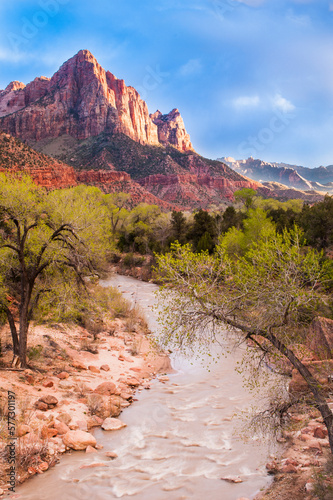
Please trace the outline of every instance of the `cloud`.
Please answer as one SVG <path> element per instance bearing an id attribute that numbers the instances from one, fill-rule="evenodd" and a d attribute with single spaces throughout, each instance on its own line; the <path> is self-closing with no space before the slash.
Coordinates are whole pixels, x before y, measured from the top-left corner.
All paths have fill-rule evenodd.
<path id="1" fill-rule="evenodd" d="M 241 96 L 237 98 L 233 99 L 232 103 L 235 108 L 239 109 L 252 107 L 257 107 L 260 103 L 260 97 L 256 95 L 257 96 Z"/>
<path id="2" fill-rule="evenodd" d="M 202 69 L 202 65 L 199 59 L 190 59 L 187 63 L 182 66 L 179 70 L 180 75 L 185 77 L 200 73 Z"/>
<path id="3" fill-rule="evenodd" d="M 289 101 L 283 97 L 279 94 L 276 94 L 273 99 L 273 107 L 285 113 L 295 110 L 295 106 Z"/>
<path id="4" fill-rule="evenodd" d="M 251 7 L 257 7 L 262 5 L 267 1 L 265 0 L 236 0 L 236 1 L 247 5 Z"/>

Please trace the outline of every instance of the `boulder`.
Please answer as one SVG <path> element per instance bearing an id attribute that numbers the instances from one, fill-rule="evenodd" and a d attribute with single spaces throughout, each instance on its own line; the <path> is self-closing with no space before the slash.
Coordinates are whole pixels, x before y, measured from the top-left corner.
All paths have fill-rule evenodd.
<path id="1" fill-rule="evenodd" d="M 35 402 L 35 405 L 34 405 L 37 410 L 43 411 L 47 411 L 48 409 L 48 405 L 44 403 L 39 400 Z"/>
<path id="2" fill-rule="evenodd" d="M 63 435 L 67 433 L 70 430 L 68 426 L 64 422 L 60 421 L 55 421 L 54 423 L 54 427 L 58 432 L 59 435 Z"/>
<path id="3" fill-rule="evenodd" d="M 333 374 L 333 360 L 325 360 L 321 361 L 317 361 L 305 362 L 304 365 L 309 369 L 312 374 L 316 379 L 323 390 L 328 393 L 332 390 L 333 384 L 331 378 Z M 289 384 L 289 392 L 293 394 L 308 394 L 310 390 L 307 383 L 297 370 L 292 370 L 292 378 Z"/>
<path id="4" fill-rule="evenodd" d="M 51 408 L 55 407 L 58 403 L 58 399 L 54 396 L 50 395 L 47 395 L 42 397 L 38 400 L 41 401 L 43 403 L 47 404 L 48 407 Z"/>
<path id="5" fill-rule="evenodd" d="M 97 386 L 94 392 L 101 395 L 114 395 L 116 391 L 116 385 L 112 382 L 105 382 Z"/>
<path id="6" fill-rule="evenodd" d="M 57 420 L 66 424 L 67 425 L 71 422 L 72 418 L 68 413 L 61 413 L 57 416 Z"/>
<path id="7" fill-rule="evenodd" d="M 117 430 L 121 429 L 127 426 L 127 424 L 126 424 L 120 420 L 115 418 L 106 418 L 103 423 L 101 427 L 102 427 L 102 429 L 106 431 Z"/>
<path id="8" fill-rule="evenodd" d="M 97 443 L 95 437 L 91 434 L 87 432 L 80 430 L 69 430 L 63 437 L 63 443 L 68 447 L 74 450 L 85 450 L 89 446 L 95 447 Z"/>
<path id="9" fill-rule="evenodd" d="M 69 377 L 69 373 L 68 373 L 64 371 L 60 373 L 57 376 L 59 379 L 64 380 L 68 378 Z"/>
<path id="10" fill-rule="evenodd" d="M 105 456 L 111 459 L 116 459 L 118 457 L 117 453 L 113 452 L 107 452 L 106 451 Z"/>
<path id="11" fill-rule="evenodd" d="M 54 382 L 51 380 L 45 380 L 43 383 L 43 387 L 48 388 L 50 388 L 54 386 Z"/>
<path id="12" fill-rule="evenodd" d="M 110 371 L 110 369 L 109 365 L 105 365 L 107 364 L 103 365 L 100 367 L 100 370 L 106 371 Z"/>
<path id="13" fill-rule="evenodd" d="M 100 373 L 100 369 L 93 365 L 89 365 L 91 366 L 88 366 L 88 369 L 93 373 L 99 374 Z"/>

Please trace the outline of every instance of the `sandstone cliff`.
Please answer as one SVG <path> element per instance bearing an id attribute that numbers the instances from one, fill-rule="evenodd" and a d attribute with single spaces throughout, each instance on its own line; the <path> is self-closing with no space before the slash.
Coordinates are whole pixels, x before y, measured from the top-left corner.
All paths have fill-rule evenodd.
<path id="1" fill-rule="evenodd" d="M 133 87 L 127 87 L 122 79 L 118 79 L 111 73 L 103 69 L 91 53 L 87 50 L 83 50 L 63 64 L 50 80 L 44 77 L 38 78 L 26 86 L 19 82 L 12 82 L 5 90 L 0 92 L 0 125 L 1 129 L 13 135 L 29 141 L 39 141 L 46 138 L 67 135 L 82 139 L 97 135 L 103 132 L 122 133 L 143 144 L 158 145 L 158 126 L 154 124 L 149 115 L 147 106 Z M 177 133 L 172 135 L 171 140 L 175 142 L 177 134 L 183 136 L 183 144 L 189 141 L 185 130 L 181 129 L 182 120 L 178 112 L 178 116 L 170 117 L 170 122 Z"/>
<path id="2" fill-rule="evenodd" d="M 178 109 L 174 109 L 168 114 L 164 115 L 158 110 L 150 116 L 154 124 L 157 125 L 159 142 L 165 146 L 169 144 L 181 151 L 189 151 L 193 150 L 189 135 L 186 131 L 183 120 Z"/>
<path id="3" fill-rule="evenodd" d="M 206 207 L 212 203 L 220 204 L 232 199 L 234 191 L 242 187 L 256 187 L 260 185 L 244 178 L 223 163 L 202 158 L 194 151 L 179 110 L 174 108 L 169 114 L 156 113 L 149 115 L 147 106 L 134 88 L 126 86 L 124 82 L 102 68 L 88 50 L 82 50 L 66 62 L 61 67 L 51 78 L 39 77 L 27 85 L 17 81 L 10 83 L 0 94 L 0 130 L 19 138 L 41 152 L 55 157 L 57 162 L 52 164 L 49 159 L 40 167 L 31 169 L 31 175 L 38 182 L 49 187 L 62 187 L 80 182 L 97 185 L 107 192 L 119 190 L 131 192 L 135 200 L 146 201 L 167 207 L 169 202 L 176 202 L 181 207 Z M 11 169 L 29 170 L 21 160 Z M 162 199 L 157 200 L 155 193 Z"/>

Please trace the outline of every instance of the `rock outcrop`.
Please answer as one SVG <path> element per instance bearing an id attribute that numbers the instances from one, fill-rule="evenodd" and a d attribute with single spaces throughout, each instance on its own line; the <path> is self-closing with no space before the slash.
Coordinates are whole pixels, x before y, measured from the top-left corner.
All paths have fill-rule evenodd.
<path id="1" fill-rule="evenodd" d="M 164 115 L 158 110 L 150 116 L 154 124 L 157 125 L 159 142 L 163 145 L 167 145 L 169 144 L 181 151 L 192 151 L 193 149 L 189 135 L 186 131 L 183 120 L 178 109 L 174 109 L 169 113 Z"/>
<path id="2" fill-rule="evenodd" d="M 122 133 L 143 144 L 159 144 L 157 127 L 150 118 L 147 106 L 133 87 L 127 87 L 122 79 L 118 79 L 111 73 L 103 69 L 91 53 L 87 50 L 83 50 L 67 61 L 50 79 L 42 77 L 38 78 L 26 86 L 18 82 L 12 82 L 6 89 L 0 93 L 0 128 L 8 133 L 29 141 L 38 141 L 50 137 L 57 137 L 66 134 L 79 139 L 83 139 L 100 134 L 102 132 Z"/>

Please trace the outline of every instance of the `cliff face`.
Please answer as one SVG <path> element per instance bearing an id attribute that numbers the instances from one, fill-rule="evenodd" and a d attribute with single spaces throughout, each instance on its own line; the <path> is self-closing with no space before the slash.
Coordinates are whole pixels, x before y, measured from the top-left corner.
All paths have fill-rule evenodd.
<path id="1" fill-rule="evenodd" d="M 208 175 L 184 174 L 182 175 L 172 175 L 168 176 L 162 175 L 153 175 L 140 180 L 139 181 L 142 186 L 157 197 L 162 199 L 170 203 L 181 204 L 187 209 L 195 207 L 207 208 L 213 204 L 220 205 L 221 201 L 233 201 L 235 191 L 244 188 L 250 188 L 257 189 L 260 183 L 237 180 L 232 180 L 222 177 L 217 177 Z"/>
<path id="2" fill-rule="evenodd" d="M 107 192 L 121 190 L 133 193 L 133 199 L 155 203 L 165 206 L 174 201 L 181 207 L 205 207 L 212 203 L 219 204 L 232 199 L 234 190 L 244 187 L 254 187 L 255 183 L 246 179 L 222 163 L 203 158 L 194 152 L 190 139 L 178 108 L 165 115 L 159 111 L 149 116 L 147 105 L 134 88 L 126 86 L 124 82 L 102 68 L 92 54 L 85 49 L 66 62 L 61 67 L 51 78 L 39 77 L 27 85 L 17 81 L 10 83 L 0 94 L 0 130 L 22 139 L 39 151 L 55 157 L 55 162 L 44 155 L 44 162 L 26 166 L 23 158 L 10 169 L 28 171 L 37 182 L 48 187 L 63 187 L 83 183 L 97 185 Z"/>
<path id="3" fill-rule="evenodd" d="M 103 69 L 89 51 L 83 50 L 65 63 L 51 79 L 43 78 L 37 78 L 26 86 L 18 82 L 12 82 L 5 90 L 0 92 L 0 125 L 1 129 L 13 135 L 29 141 L 39 141 L 46 138 L 67 135 L 80 139 L 98 135 L 102 132 L 122 133 L 143 144 L 159 144 L 157 127 L 152 121 L 149 115 L 147 106 L 134 88 L 126 86 L 123 80 L 119 80 L 111 73 Z"/>
<path id="4" fill-rule="evenodd" d="M 193 149 L 189 135 L 186 131 L 184 123 L 178 109 L 174 109 L 168 114 L 164 115 L 158 110 L 150 116 L 153 122 L 158 127 L 158 138 L 160 143 L 165 146 L 169 144 L 181 151 L 192 151 Z"/>

